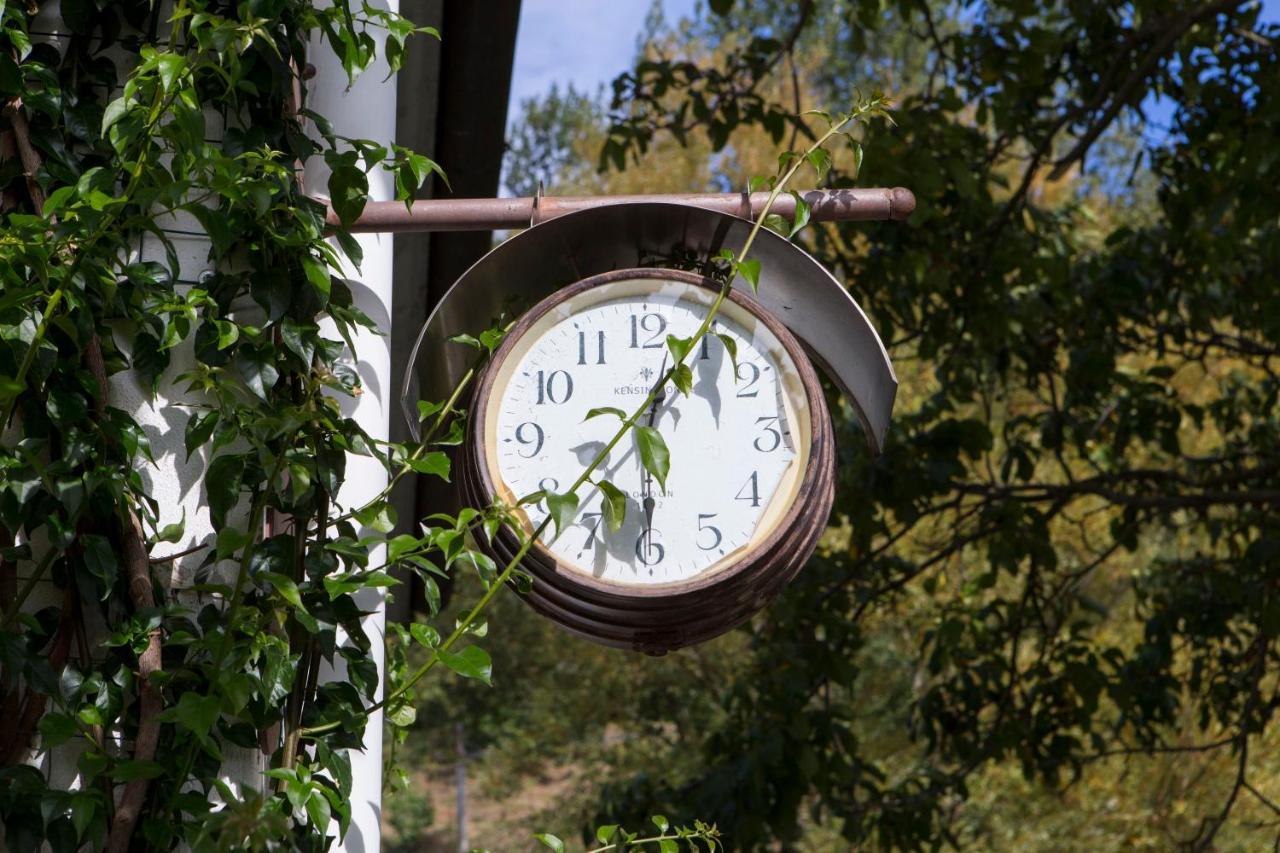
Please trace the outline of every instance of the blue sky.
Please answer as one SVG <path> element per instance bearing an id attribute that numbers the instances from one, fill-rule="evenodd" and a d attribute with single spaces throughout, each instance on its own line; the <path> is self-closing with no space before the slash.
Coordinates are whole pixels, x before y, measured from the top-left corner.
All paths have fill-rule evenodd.
<path id="1" fill-rule="evenodd" d="M 579 89 L 591 93 L 629 67 L 635 53 L 636 40 L 650 8 L 650 0 L 522 0 L 508 117 L 514 116 L 521 100 L 544 94 L 555 81 L 562 86 L 571 82 Z M 662 0 L 663 11 L 669 21 L 692 15 L 697 0 Z"/>

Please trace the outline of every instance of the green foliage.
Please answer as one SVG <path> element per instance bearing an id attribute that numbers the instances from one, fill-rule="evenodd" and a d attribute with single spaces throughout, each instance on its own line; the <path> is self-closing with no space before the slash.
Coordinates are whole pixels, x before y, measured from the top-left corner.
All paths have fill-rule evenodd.
<path id="1" fill-rule="evenodd" d="M 732 847 L 790 846 L 809 819 L 854 843 L 923 848 L 948 842 L 1002 847 L 992 810 L 978 818 L 979 785 L 1011 771 L 1045 792 L 1115 771 L 1115 754 L 1150 768 L 1168 751 L 1207 771 L 1183 818 L 1169 817 L 1155 846 L 1271 843 L 1244 832 L 1275 820 L 1274 766 L 1265 753 L 1274 736 L 1276 646 L 1277 406 L 1280 329 L 1274 305 L 1278 210 L 1273 139 L 1280 118 L 1274 24 L 1260 24 L 1255 4 L 1019 3 L 800 4 L 738 3 L 652 49 L 615 85 L 605 165 L 640 160 L 660 136 L 704 132 L 711 145 L 744 159 L 776 138 L 769 116 L 793 98 L 786 63 L 795 62 L 810 102 L 827 103 L 861 86 L 894 85 L 897 127 L 874 123 L 830 157 L 797 158 L 827 187 L 851 187 L 863 167 L 863 144 L 876 154 L 875 182 L 912 188 L 920 204 L 911 222 L 843 228 L 807 227 L 808 249 L 852 287 L 901 369 L 900 403 L 883 457 L 870 459 L 853 409 L 836 411 L 841 473 L 830 545 L 751 632 L 750 667 L 722 689 L 728 714 L 701 739 L 699 767 L 678 782 L 641 772 L 607 784 L 600 814 L 637 818 L 655 810 L 717 819 Z M 873 733 L 859 709 L 875 695 L 869 648 L 897 629 L 898 702 Z M 1138 109 L 1156 92 L 1174 107 L 1171 131 L 1154 132 Z M 836 117 L 812 113 L 794 131 L 815 139 Z M 727 113 L 742 92 L 766 102 Z M 773 36 L 775 51 L 762 60 L 759 41 Z M 742 185 L 730 161 L 726 184 Z"/>

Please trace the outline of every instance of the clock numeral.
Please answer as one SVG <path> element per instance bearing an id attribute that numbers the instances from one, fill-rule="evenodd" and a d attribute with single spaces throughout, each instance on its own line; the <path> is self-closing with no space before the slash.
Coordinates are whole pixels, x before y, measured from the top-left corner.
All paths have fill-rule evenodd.
<path id="1" fill-rule="evenodd" d="M 753 471 L 748 481 L 744 484 L 735 497 L 736 500 L 749 501 L 754 509 L 760 507 L 760 497 L 758 487 L 758 471 Z M 750 494 L 745 496 L 742 494 L 750 488 Z"/>
<path id="2" fill-rule="evenodd" d="M 581 520 L 585 527 L 589 525 L 588 535 L 580 550 L 584 550 L 592 547 L 598 539 L 597 533 L 602 515 L 602 512 L 591 512 L 589 513 L 582 513 Z"/>
<path id="3" fill-rule="evenodd" d="M 764 435 L 757 436 L 753 442 L 754 448 L 758 451 L 766 453 L 776 450 L 782 443 L 782 432 L 773 424 L 779 421 L 778 416 L 763 416 L 756 419 L 757 424 L 763 423 Z M 766 442 L 769 446 L 762 446 L 762 441 Z"/>
<path id="4" fill-rule="evenodd" d="M 586 332 L 578 331 L 578 365 L 582 366 L 587 364 L 587 351 Z M 605 331 L 599 330 L 597 336 L 597 359 L 595 363 L 598 365 L 602 365 L 606 364 L 605 353 Z"/>
<path id="5" fill-rule="evenodd" d="M 752 389 L 760 379 L 761 373 L 760 367 L 753 363 L 749 362 L 743 362 L 738 365 L 736 373 L 736 378 L 740 380 L 745 380 L 746 384 L 739 389 L 736 396 L 740 398 L 749 397 L 758 397 L 758 391 Z M 743 375 L 744 371 L 751 374 L 749 379 Z"/>
<path id="6" fill-rule="evenodd" d="M 630 318 L 631 322 L 631 341 L 630 348 L 635 349 L 661 348 L 663 344 L 663 335 L 666 331 L 667 323 L 666 319 L 657 313 L 649 313 L 639 317 L 633 314 Z M 652 333 L 651 337 L 641 345 L 639 342 L 639 335 L 641 331 Z"/>
<path id="7" fill-rule="evenodd" d="M 700 534 L 705 530 L 714 536 L 714 541 L 708 545 L 704 545 L 699 541 L 697 544 L 700 549 L 706 551 L 715 549 L 721 544 L 723 537 L 721 531 L 715 526 L 708 524 L 704 524 L 704 521 L 711 519 L 716 518 L 718 514 L 712 513 L 698 513 L 698 529 Z"/>
<path id="8" fill-rule="evenodd" d="M 538 490 L 548 494 L 556 493 L 559 487 L 558 479 L 550 477 L 546 477 L 539 481 Z M 535 504 L 541 511 L 545 512 L 549 511 L 544 497 Z"/>
<path id="9" fill-rule="evenodd" d="M 563 370 L 556 370 L 548 374 L 540 369 L 537 374 L 538 390 L 537 405 L 548 401 L 554 404 L 562 404 L 566 402 L 572 397 L 573 389 L 573 383 L 572 378 L 568 372 Z M 564 380 L 557 385 L 557 379 Z"/>
<path id="10" fill-rule="evenodd" d="M 531 451 L 527 454 L 517 451 L 518 455 L 528 459 L 538 455 L 543 446 L 545 437 L 543 430 L 536 422 L 524 422 L 516 427 L 514 434 L 515 440 L 522 445 L 534 445 Z M 532 428 L 533 436 L 529 436 L 527 428 Z"/>
<path id="11" fill-rule="evenodd" d="M 660 543 L 653 540 L 654 531 L 650 529 L 641 533 L 636 542 L 635 551 L 638 560 L 645 566 L 653 566 L 661 563 L 665 556 L 665 547 Z"/>

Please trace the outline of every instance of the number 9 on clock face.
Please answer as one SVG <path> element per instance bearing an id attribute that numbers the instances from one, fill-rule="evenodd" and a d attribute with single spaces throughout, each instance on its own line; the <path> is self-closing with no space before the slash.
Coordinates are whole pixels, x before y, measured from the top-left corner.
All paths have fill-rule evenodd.
<path id="1" fill-rule="evenodd" d="M 547 515 L 546 501 L 520 505 L 521 499 L 541 491 L 564 493 L 604 449 L 604 460 L 578 492 L 578 510 L 557 536 L 549 526 L 537 546 L 564 572 L 608 586 L 656 588 L 714 579 L 777 539 L 793 514 L 811 463 L 816 382 L 795 340 L 753 300 L 734 291 L 721 305 L 710 330 L 684 357 L 691 378 L 688 395 L 668 381 L 651 404 L 643 405 L 673 361 L 667 337 L 691 338 L 709 313 L 718 291 L 700 276 L 663 270 L 632 270 L 597 277 L 562 290 L 521 319 L 496 353 L 476 403 L 480 467 L 489 495 L 515 507 L 519 522 L 531 533 Z M 669 471 L 664 484 L 644 468 L 633 431 L 608 448 L 624 418 L 636 415 L 635 424 L 659 430 L 669 451 Z M 625 499 L 625 519 L 616 531 L 608 526 L 599 480 L 610 481 Z"/>

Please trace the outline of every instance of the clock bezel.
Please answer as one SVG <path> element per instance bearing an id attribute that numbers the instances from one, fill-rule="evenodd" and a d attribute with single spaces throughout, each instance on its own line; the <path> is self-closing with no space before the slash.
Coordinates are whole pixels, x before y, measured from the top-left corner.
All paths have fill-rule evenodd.
<path id="1" fill-rule="evenodd" d="M 800 461 L 804 469 L 791 495 L 790 504 L 774 515 L 772 528 L 725 565 L 706 570 L 691 578 L 652 584 L 622 583 L 592 576 L 563 560 L 539 541 L 533 543 L 521 566 L 536 578 L 565 593 L 609 607 L 611 603 L 649 601 L 648 607 L 679 604 L 681 599 L 693 598 L 709 589 L 739 581 L 756 570 L 767 570 L 784 538 L 793 533 L 816 491 L 831 488 L 822 466 L 812 462 L 826 456 L 824 443 L 832 441 L 825 399 L 816 371 L 804 350 L 787 328 L 751 297 L 733 288 L 726 297 L 766 327 L 790 358 L 800 380 L 808 422 L 807 455 Z M 687 271 L 662 268 L 629 268 L 590 276 L 560 290 L 536 304 L 513 325 L 483 371 L 473 399 L 469 447 L 475 458 L 473 475 L 483 497 L 489 502 L 501 493 L 494 480 L 492 458 L 497 449 L 486 442 L 495 383 L 524 337 L 548 314 L 566 302 L 590 290 L 625 281 L 648 280 L 673 281 L 718 293 L 721 285 L 715 279 Z M 499 535 L 515 540 L 514 534 L 504 530 Z"/>

